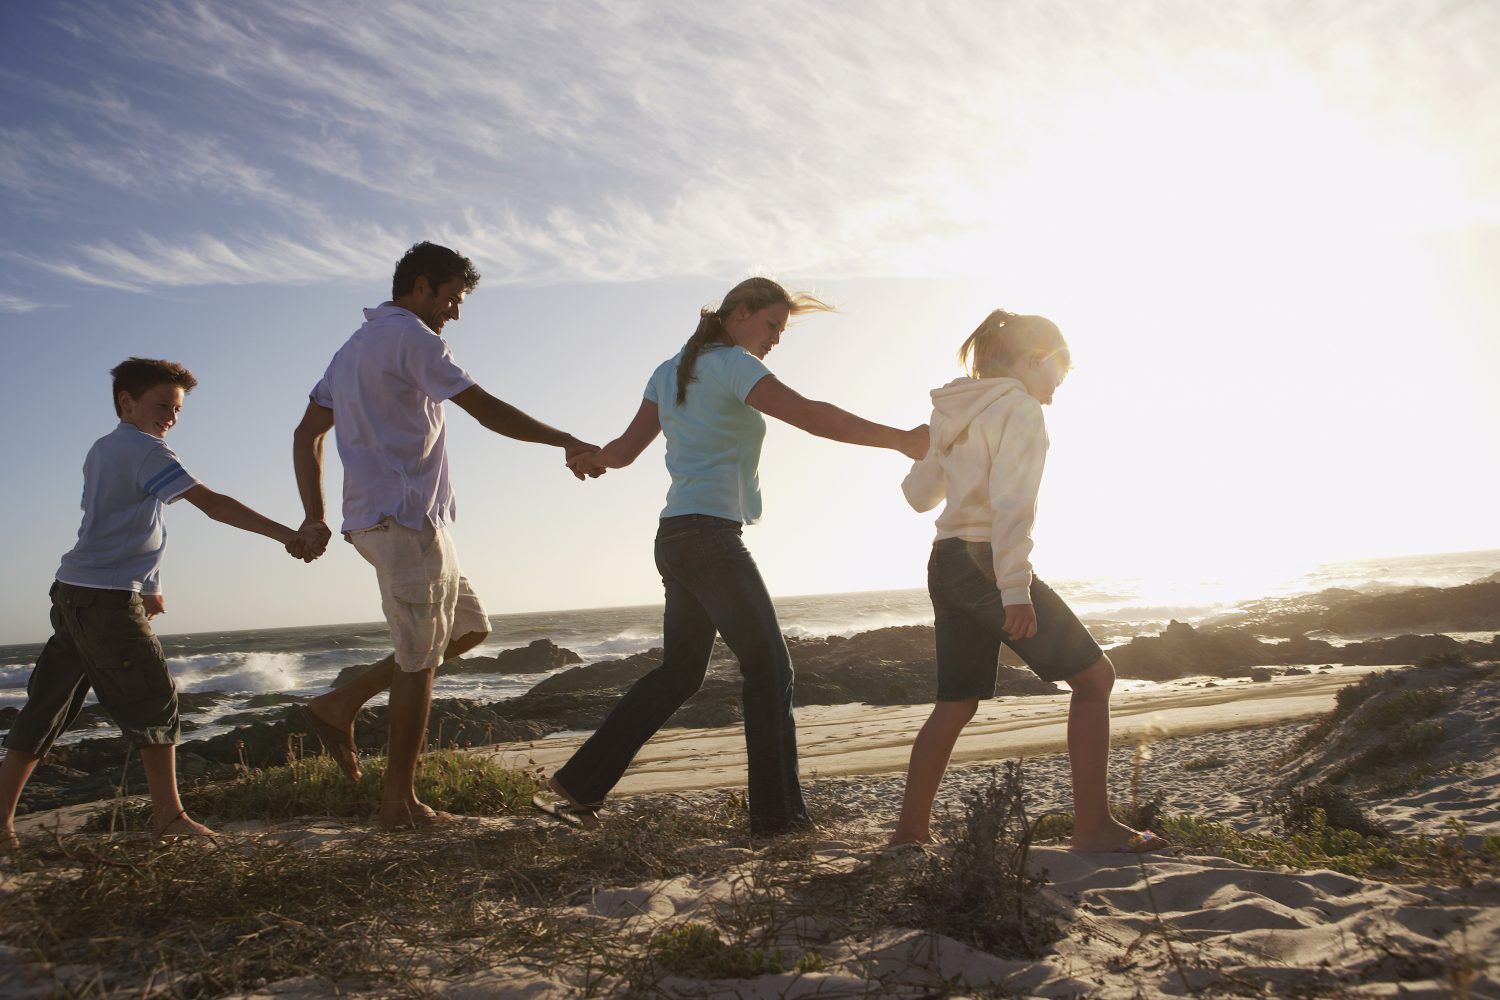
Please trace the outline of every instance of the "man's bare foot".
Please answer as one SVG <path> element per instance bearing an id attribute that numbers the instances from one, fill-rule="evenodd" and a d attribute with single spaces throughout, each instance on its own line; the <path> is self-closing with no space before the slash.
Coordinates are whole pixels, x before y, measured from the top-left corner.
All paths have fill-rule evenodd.
<path id="1" fill-rule="evenodd" d="M 414 800 L 396 805 L 383 805 L 373 818 L 376 825 L 388 830 L 425 828 L 461 822 L 462 817 L 456 815 L 436 810 L 419 801 Z"/>
<path id="2" fill-rule="evenodd" d="M 1148 830 L 1137 831 L 1112 819 L 1098 828 L 1086 831 L 1075 830 L 1071 839 L 1071 850 L 1082 853 L 1132 853 L 1136 854 L 1158 852 L 1171 847 L 1169 842 Z"/>
<path id="3" fill-rule="evenodd" d="M 325 750 L 335 761 L 348 780 L 356 783 L 361 775 L 354 736 L 353 719 L 341 723 L 330 720 L 320 714 L 317 704 L 319 699 L 315 699 L 303 706 L 308 721 L 315 735 Z"/>
<path id="4" fill-rule="evenodd" d="M 174 816 L 163 821 L 162 817 L 153 817 L 153 834 L 159 840 L 198 838 L 214 839 L 217 835 L 215 831 L 189 817 L 185 810 L 179 810 Z"/>

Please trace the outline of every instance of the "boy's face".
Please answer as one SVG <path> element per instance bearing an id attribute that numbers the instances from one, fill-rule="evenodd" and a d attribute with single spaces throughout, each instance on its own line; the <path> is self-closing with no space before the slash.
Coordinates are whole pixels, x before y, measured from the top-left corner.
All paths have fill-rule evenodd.
<path id="1" fill-rule="evenodd" d="M 184 391 L 180 386 L 170 383 L 162 383 L 145 390 L 137 398 L 122 390 L 117 396 L 121 412 L 121 420 L 152 436 L 162 439 L 176 422 L 184 401 Z"/>

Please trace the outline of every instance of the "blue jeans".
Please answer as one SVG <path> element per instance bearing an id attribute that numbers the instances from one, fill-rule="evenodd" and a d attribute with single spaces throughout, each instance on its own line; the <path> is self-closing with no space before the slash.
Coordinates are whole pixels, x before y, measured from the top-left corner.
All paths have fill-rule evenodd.
<path id="1" fill-rule="evenodd" d="M 637 752 L 702 685 L 717 632 L 739 660 L 747 753 L 750 827 L 758 836 L 779 833 L 808 820 L 800 786 L 792 702 L 794 670 L 768 591 L 742 539 L 740 523 L 706 515 L 684 515 L 661 519 L 654 555 L 665 588 L 663 663 L 636 681 L 595 732 L 553 777 L 577 802 L 600 803 L 623 775 Z"/>

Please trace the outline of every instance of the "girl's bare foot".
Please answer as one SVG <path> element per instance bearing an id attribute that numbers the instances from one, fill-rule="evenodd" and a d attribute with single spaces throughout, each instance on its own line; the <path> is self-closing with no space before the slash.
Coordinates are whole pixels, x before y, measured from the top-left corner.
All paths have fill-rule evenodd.
<path id="1" fill-rule="evenodd" d="M 1172 846 L 1168 841 L 1148 831 L 1137 831 L 1112 819 L 1098 828 L 1082 831 L 1076 828 L 1071 839 L 1071 849 L 1076 852 L 1087 853 L 1148 853 L 1161 851 Z"/>
<path id="2" fill-rule="evenodd" d="M 18 851 L 20 848 L 20 841 L 12 826 L 8 826 L 0 827 L 0 849 L 11 851 Z"/>

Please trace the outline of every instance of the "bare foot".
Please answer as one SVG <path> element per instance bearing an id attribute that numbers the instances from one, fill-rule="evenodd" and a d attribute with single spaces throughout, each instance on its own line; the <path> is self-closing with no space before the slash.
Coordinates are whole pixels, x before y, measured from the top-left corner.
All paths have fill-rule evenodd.
<path id="1" fill-rule="evenodd" d="M 393 806 L 385 805 L 375 814 L 374 821 L 377 826 L 388 830 L 424 828 L 451 824 L 461 822 L 463 817 L 433 809 L 425 804 L 415 800 Z"/>
<path id="2" fill-rule="evenodd" d="M 929 845 L 933 842 L 930 833 L 915 836 L 904 834 L 900 831 L 894 831 L 886 846 L 887 849 L 904 847 L 908 845 L 923 846 Z"/>
<path id="3" fill-rule="evenodd" d="M 159 817 L 153 818 L 153 831 L 156 838 L 161 841 L 195 838 L 215 839 L 217 835 L 215 831 L 189 817 L 184 809 L 163 823 Z"/>
<path id="4" fill-rule="evenodd" d="M 1136 831 L 1113 819 L 1096 829 L 1085 831 L 1075 830 L 1071 839 L 1071 850 L 1082 853 L 1149 853 L 1161 851 L 1172 846 L 1169 842 L 1148 830 Z"/>
<path id="5" fill-rule="evenodd" d="M 326 752 L 334 759 L 348 780 L 356 783 L 361 775 L 354 736 L 353 719 L 340 723 L 327 719 L 320 714 L 317 705 L 317 698 L 303 706 L 305 713 L 313 731 Z"/>
<path id="6" fill-rule="evenodd" d="M 4 849 L 10 851 L 19 851 L 21 846 L 19 839 L 12 826 L 8 826 L 0 827 L 0 849 Z"/>

